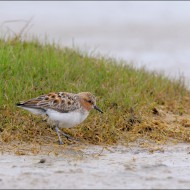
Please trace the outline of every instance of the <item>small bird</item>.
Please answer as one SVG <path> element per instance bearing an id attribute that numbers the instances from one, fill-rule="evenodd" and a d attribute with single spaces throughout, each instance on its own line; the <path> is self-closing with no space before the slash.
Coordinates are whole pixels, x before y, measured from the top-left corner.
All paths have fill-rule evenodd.
<path id="1" fill-rule="evenodd" d="M 59 139 L 59 144 L 63 144 L 60 134 L 64 135 L 67 139 L 71 139 L 73 138 L 69 135 L 61 131 L 60 128 L 70 128 L 75 126 L 79 124 L 85 120 L 89 114 L 89 111 L 94 108 L 95 109 L 102 113 L 104 112 L 101 109 L 96 106 L 96 99 L 94 95 L 92 93 L 88 92 L 81 92 L 77 94 L 65 92 L 51 92 L 51 93 L 39 96 L 35 98 L 22 102 L 16 104 L 17 106 L 29 111 L 37 115 L 47 115 L 50 121 L 55 125 L 55 129 Z"/>

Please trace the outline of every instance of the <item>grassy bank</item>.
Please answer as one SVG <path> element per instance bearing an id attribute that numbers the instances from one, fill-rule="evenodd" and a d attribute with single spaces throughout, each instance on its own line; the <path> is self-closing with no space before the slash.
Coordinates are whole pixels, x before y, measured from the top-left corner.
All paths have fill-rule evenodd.
<path id="1" fill-rule="evenodd" d="M 18 40 L 9 40 L 5 41 L 1 39 L 0 42 L 0 108 L 0 121 L 1 141 L 6 142 L 14 141 L 37 143 L 57 143 L 57 136 L 55 132 L 44 120 L 14 106 L 18 101 L 25 100 L 53 91 L 64 91 L 76 93 L 83 91 L 89 91 L 95 94 L 97 98 L 97 104 L 104 112 L 103 116 L 93 110 L 85 121 L 76 128 L 64 130 L 66 132 L 88 143 L 97 144 L 111 144 L 121 142 L 125 143 L 134 141 L 138 138 L 142 138 L 159 142 L 165 142 L 172 139 L 190 141 L 190 110 L 189 91 L 185 88 L 182 80 L 169 80 L 161 74 L 147 72 L 145 69 L 136 69 L 132 66 L 122 61 L 101 57 L 94 58 L 74 50 L 66 48 L 62 49 L 51 44 L 41 45 L 37 40 L 30 42 L 22 42 Z"/>

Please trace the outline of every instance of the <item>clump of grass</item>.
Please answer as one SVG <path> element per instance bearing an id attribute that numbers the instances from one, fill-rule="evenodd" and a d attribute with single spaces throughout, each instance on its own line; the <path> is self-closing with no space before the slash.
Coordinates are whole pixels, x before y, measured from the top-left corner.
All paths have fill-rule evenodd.
<path id="1" fill-rule="evenodd" d="M 190 111 L 189 91 L 185 88 L 183 80 L 173 80 L 169 79 L 163 75 L 155 72 L 147 72 L 144 68 L 138 69 L 123 61 L 117 61 L 111 58 L 99 57 L 95 58 L 76 50 L 65 48 L 61 48 L 57 46 L 48 44 L 41 45 L 36 39 L 30 42 L 10 39 L 6 40 L 0 39 L 0 55 L 1 59 L 0 64 L 0 123 L 1 141 L 8 142 L 15 140 L 22 142 L 34 142 L 41 143 L 56 142 L 57 138 L 56 133 L 40 118 L 32 115 L 28 112 L 15 107 L 15 103 L 21 100 L 26 100 L 53 91 L 64 91 L 76 93 L 83 91 L 89 91 L 96 95 L 97 99 L 97 104 L 104 112 L 103 116 L 94 111 L 91 112 L 89 117 L 78 127 L 71 129 L 65 129 L 65 131 L 86 142 L 94 144 L 101 144 L 126 143 L 134 141 L 138 138 L 144 138 L 158 142 L 165 142 L 169 139 L 175 139 L 189 141 L 190 133 L 189 127 L 184 127 L 181 123 L 181 117 L 188 116 Z M 175 116 L 176 120 L 169 120 L 170 116 Z"/>

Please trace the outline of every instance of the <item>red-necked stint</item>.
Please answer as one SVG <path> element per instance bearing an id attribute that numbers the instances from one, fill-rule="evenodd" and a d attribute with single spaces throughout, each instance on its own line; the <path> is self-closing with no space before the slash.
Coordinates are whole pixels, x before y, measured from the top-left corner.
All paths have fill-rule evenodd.
<path id="1" fill-rule="evenodd" d="M 51 93 L 39 96 L 35 98 L 16 104 L 17 106 L 29 111 L 37 115 L 47 115 L 50 121 L 54 122 L 56 132 L 57 132 L 60 144 L 64 144 L 60 136 L 60 134 L 64 135 L 66 138 L 70 139 L 71 137 L 60 130 L 60 128 L 70 128 L 75 126 L 79 124 L 84 121 L 87 117 L 89 113 L 90 110 L 94 108 L 95 109 L 102 113 L 103 113 L 101 109 L 96 106 L 96 99 L 94 95 L 92 93 L 88 92 L 81 92 L 77 94 L 65 92 L 51 92 Z"/>

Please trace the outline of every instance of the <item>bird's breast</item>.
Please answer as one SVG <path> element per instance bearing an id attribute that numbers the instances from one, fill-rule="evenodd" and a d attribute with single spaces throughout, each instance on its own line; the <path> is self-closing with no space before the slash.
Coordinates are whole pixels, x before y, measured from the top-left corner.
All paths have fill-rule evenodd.
<path id="1" fill-rule="evenodd" d="M 49 117 L 50 120 L 56 122 L 60 123 L 59 124 L 59 127 L 66 128 L 70 128 L 75 126 L 79 124 L 84 121 L 87 117 L 89 113 L 88 111 L 74 111 L 66 113 L 61 113 L 54 110 L 48 109 L 46 112 L 46 113 Z"/>

